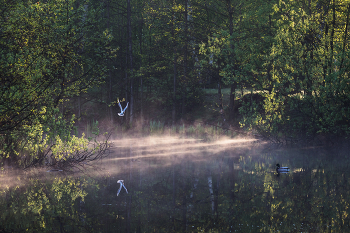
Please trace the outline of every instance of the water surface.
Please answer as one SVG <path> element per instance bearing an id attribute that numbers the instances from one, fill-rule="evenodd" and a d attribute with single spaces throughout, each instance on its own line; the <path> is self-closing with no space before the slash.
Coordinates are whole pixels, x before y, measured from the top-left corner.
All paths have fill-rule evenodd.
<path id="1" fill-rule="evenodd" d="M 37 169 L 24 172 L 13 171 L 9 169 L 2 171 L 0 179 L 0 232 L 185 232 L 349 232 L 349 205 L 350 201 L 349 184 L 349 149 L 346 145 L 341 148 L 318 147 L 284 148 L 250 139 L 221 139 L 214 142 L 205 142 L 200 140 L 171 137 L 148 137 L 115 140 L 109 156 L 88 166 L 84 172 L 74 174 L 63 172 L 48 172 L 44 169 Z M 291 169 L 288 174 L 276 174 L 276 162 Z M 120 185 L 117 180 L 123 180 L 128 193 L 123 187 L 117 197 Z"/>

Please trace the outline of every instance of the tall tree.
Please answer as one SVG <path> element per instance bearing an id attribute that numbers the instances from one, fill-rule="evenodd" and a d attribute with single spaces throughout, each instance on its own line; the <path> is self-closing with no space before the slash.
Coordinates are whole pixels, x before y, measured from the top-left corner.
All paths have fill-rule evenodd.
<path id="1" fill-rule="evenodd" d="M 134 122 L 133 121 L 133 119 L 134 101 L 133 81 L 133 56 L 132 43 L 133 45 L 132 36 L 131 17 L 131 5 L 130 0 L 127 0 L 127 21 L 128 41 L 128 46 L 129 72 L 130 78 L 129 76 L 130 82 L 130 123 Z"/>

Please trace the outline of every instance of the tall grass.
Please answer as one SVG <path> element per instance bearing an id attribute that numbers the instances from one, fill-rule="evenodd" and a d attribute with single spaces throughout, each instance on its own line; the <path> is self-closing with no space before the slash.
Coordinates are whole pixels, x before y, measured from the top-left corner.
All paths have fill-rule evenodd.
<path id="1" fill-rule="evenodd" d="M 160 121 L 150 121 L 148 129 L 142 131 L 145 132 L 149 131 L 149 134 L 164 134 L 166 133 L 172 135 L 176 135 L 188 137 L 192 137 L 204 139 L 216 139 L 221 136 L 225 135 L 231 137 L 238 135 L 230 129 L 224 129 L 220 123 L 216 125 L 212 125 L 199 123 L 195 125 L 190 125 L 186 126 L 185 124 L 167 127 L 165 124 Z"/>
<path id="2" fill-rule="evenodd" d="M 158 121 L 150 121 L 150 123 L 149 130 L 151 134 L 158 133 L 163 133 L 164 131 L 164 123 L 159 122 L 161 121 L 156 122 Z"/>

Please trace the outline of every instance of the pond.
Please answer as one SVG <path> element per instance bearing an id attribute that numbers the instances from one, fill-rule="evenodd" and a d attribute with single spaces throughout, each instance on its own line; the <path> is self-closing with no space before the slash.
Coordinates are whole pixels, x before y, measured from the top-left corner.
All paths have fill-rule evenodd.
<path id="1" fill-rule="evenodd" d="M 187 138 L 165 137 L 146 137 L 114 140 L 112 149 L 107 157 L 90 165 L 85 165 L 86 169 L 79 173 L 54 172 L 38 169 L 22 172 L 6 169 L 1 172 L 0 183 L 0 232 L 186 232 L 350 232 L 350 192 L 349 149 L 348 145 L 340 147 L 291 147 L 285 148 L 251 139 L 234 139 L 224 138 L 211 142 Z M 280 174 L 276 173 L 276 162 L 291 169 L 288 173 Z"/>

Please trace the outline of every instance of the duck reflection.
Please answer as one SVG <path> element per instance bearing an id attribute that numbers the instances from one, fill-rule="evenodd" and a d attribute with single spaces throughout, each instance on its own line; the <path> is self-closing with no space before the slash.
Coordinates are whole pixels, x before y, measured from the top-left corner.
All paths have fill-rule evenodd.
<path id="1" fill-rule="evenodd" d="M 282 173 L 287 173 L 291 170 L 287 167 L 281 167 L 279 163 L 277 163 L 276 166 L 276 171 L 278 175 Z"/>

